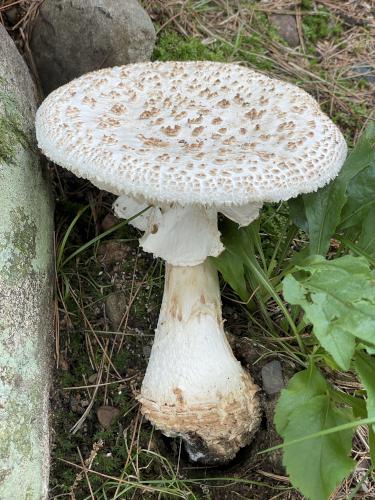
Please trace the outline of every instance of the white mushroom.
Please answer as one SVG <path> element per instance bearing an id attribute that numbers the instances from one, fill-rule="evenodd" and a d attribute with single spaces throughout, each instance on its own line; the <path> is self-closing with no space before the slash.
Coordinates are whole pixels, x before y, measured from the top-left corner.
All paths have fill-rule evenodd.
<path id="1" fill-rule="evenodd" d="M 346 144 L 340 132 L 307 93 L 288 83 L 275 80 L 238 65 L 207 62 L 168 62 L 164 63 L 144 63 L 102 70 L 88 74 L 53 92 L 40 107 L 37 117 L 37 134 L 39 146 L 48 157 L 98 186 L 120 196 L 114 206 L 118 215 L 128 218 L 152 205 L 133 225 L 146 232 L 140 241 L 143 249 L 167 261 L 164 297 L 149 363 L 139 398 L 143 414 L 166 435 L 183 437 L 191 459 L 206 462 L 226 461 L 233 457 L 239 448 L 249 443 L 259 424 L 260 408 L 256 387 L 248 374 L 233 356 L 224 332 L 217 274 L 206 258 L 219 255 L 223 249 L 217 225 L 217 212 L 221 212 L 241 225 L 246 225 L 256 218 L 264 202 L 282 200 L 317 189 L 336 176 L 346 156 Z"/>

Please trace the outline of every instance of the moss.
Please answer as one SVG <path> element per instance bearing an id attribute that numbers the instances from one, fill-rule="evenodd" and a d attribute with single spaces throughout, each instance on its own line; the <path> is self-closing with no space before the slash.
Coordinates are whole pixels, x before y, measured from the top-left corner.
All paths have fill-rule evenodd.
<path id="1" fill-rule="evenodd" d="M 331 39 L 339 36 L 342 32 L 343 28 L 341 22 L 332 23 L 332 15 L 325 7 L 319 7 L 317 11 L 312 15 L 305 15 L 302 19 L 302 26 L 304 35 L 307 42 L 314 45 L 321 39 L 323 39 L 329 36 Z M 309 47 L 314 51 L 316 47 Z"/>
<path id="2" fill-rule="evenodd" d="M 230 53 L 228 46 L 220 43 L 216 43 L 210 46 L 204 45 L 198 38 L 186 38 L 172 31 L 165 31 L 160 36 L 157 42 L 153 55 L 153 60 L 158 60 L 162 61 L 175 60 L 185 61 L 192 60 L 206 60 L 224 62 Z"/>
<path id="3" fill-rule="evenodd" d="M 203 44 L 198 38 L 186 38 L 175 32 L 170 31 L 161 34 L 156 45 L 153 56 L 153 60 L 167 61 L 172 60 L 186 61 L 193 60 L 206 60 L 220 62 L 228 62 L 237 60 L 237 55 L 241 55 L 241 60 L 260 70 L 269 70 L 273 68 L 273 62 L 266 57 L 267 50 L 260 34 L 245 35 L 239 34 L 233 42 L 229 43 L 218 41 L 208 46 Z M 279 39 L 277 32 L 267 23 L 267 29 L 273 39 Z"/>
<path id="4" fill-rule="evenodd" d="M 301 7 L 303 9 L 308 10 L 313 8 L 313 0 L 301 0 L 300 8 Z"/>
<path id="5" fill-rule="evenodd" d="M 261 71 L 267 71 L 271 70 L 274 66 L 273 62 L 267 58 L 267 50 L 265 47 L 264 42 L 260 34 L 254 32 L 251 36 L 245 35 L 240 37 L 237 50 L 241 57 L 241 60 L 247 62 L 251 66 Z"/>

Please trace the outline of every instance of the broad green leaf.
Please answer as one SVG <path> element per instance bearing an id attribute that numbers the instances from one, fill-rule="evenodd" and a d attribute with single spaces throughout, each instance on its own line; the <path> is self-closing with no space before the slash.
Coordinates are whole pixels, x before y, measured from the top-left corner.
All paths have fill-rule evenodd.
<path id="1" fill-rule="evenodd" d="M 282 435 L 289 423 L 291 417 L 296 408 L 303 405 L 315 396 L 328 393 L 329 387 L 325 379 L 312 362 L 307 369 L 299 372 L 291 378 L 286 389 L 282 390 L 281 395 L 277 404 L 275 414 L 275 424 L 278 433 Z"/>
<path id="2" fill-rule="evenodd" d="M 298 197 L 290 199 L 288 202 L 289 209 L 289 213 L 290 217 L 295 225 L 301 229 L 306 233 L 310 232 L 306 216 L 305 209 L 304 200 L 303 196 L 298 196 Z"/>
<path id="3" fill-rule="evenodd" d="M 311 500 L 327 500 L 336 487 L 355 467 L 355 461 L 349 458 L 354 430 L 349 429 L 290 446 L 284 449 L 283 461 L 291 480 L 292 484 Z M 320 395 L 313 398 L 301 407 L 295 410 L 283 435 L 284 440 L 288 441 L 304 436 L 306 432 L 313 433 L 346 423 L 352 420 L 350 411 L 338 408 L 333 404 L 328 395 Z"/>
<path id="4" fill-rule="evenodd" d="M 363 419 L 367 418 L 366 404 L 364 400 L 354 396 L 350 395 L 345 392 L 337 390 L 331 390 L 331 396 L 336 402 L 343 403 L 350 406 L 353 412 L 354 417 L 358 418 Z"/>
<path id="5" fill-rule="evenodd" d="M 375 280 L 367 261 L 362 257 L 345 256 L 331 261 L 326 260 L 321 256 L 310 256 L 303 265 L 296 266 L 297 272 L 286 277 L 283 282 L 284 298 L 293 305 L 299 305 L 304 309 L 306 319 L 313 324 L 313 332 L 321 344 L 330 354 L 338 365 L 344 370 L 348 370 L 355 349 L 356 337 L 361 339 L 371 344 L 375 344 Z"/>
<path id="6" fill-rule="evenodd" d="M 277 430 L 286 442 L 301 438 L 309 434 L 318 433 L 327 429 L 353 421 L 352 411 L 338 408 L 332 399 L 330 393 L 330 387 L 315 366 L 311 364 L 307 369 L 294 375 L 286 388 L 282 392 L 275 413 L 275 422 Z M 297 488 L 308 498 L 312 500 L 327 500 L 334 489 L 353 469 L 355 464 L 349 457 L 354 429 L 348 429 L 329 434 L 288 446 L 284 448 L 283 461 L 293 485 Z"/>
<path id="7" fill-rule="evenodd" d="M 211 258 L 212 261 L 222 275 L 224 279 L 233 289 L 238 294 L 242 301 L 247 302 L 250 296 L 249 292 L 247 289 L 244 270 L 243 262 L 232 254 L 228 249 L 215 258 Z"/>
<path id="8" fill-rule="evenodd" d="M 224 279 L 236 292 L 244 302 L 248 301 L 250 294 L 247 288 L 245 276 L 244 261 L 247 252 L 253 252 L 253 242 L 248 233 L 248 228 L 239 228 L 237 223 L 227 220 L 221 224 L 222 239 L 225 246 L 225 251 L 217 257 L 210 259 L 222 275 Z"/>
<path id="9" fill-rule="evenodd" d="M 358 246 L 365 252 L 372 257 L 375 257 L 375 204 L 368 211 L 362 222 L 361 233 L 358 240 Z M 375 201 L 375 189 L 373 195 Z"/>
<path id="10" fill-rule="evenodd" d="M 364 353 L 365 352 L 358 351 L 355 356 L 355 368 L 359 376 L 361 382 L 365 389 L 367 394 L 366 403 L 367 413 L 367 417 L 375 417 L 375 358 Z M 373 431 L 375 431 L 375 423 L 372 426 Z"/>
<path id="11" fill-rule="evenodd" d="M 344 229 L 361 224 L 370 209 L 375 207 L 375 162 L 374 162 L 359 173 L 350 181 L 346 192 L 347 200 L 341 215 L 340 229 Z M 375 224 L 372 233 L 375 234 Z"/>
<path id="12" fill-rule="evenodd" d="M 303 195 L 294 200 L 290 200 L 289 205 L 293 221 L 302 229 L 309 234 L 310 242 L 310 254 L 325 254 L 329 248 L 330 242 L 340 221 L 342 210 L 347 201 L 347 190 L 349 182 L 363 170 L 367 168 L 375 159 L 374 143 L 375 139 L 375 124 L 371 123 L 362 135 L 357 144 L 348 157 L 336 179 L 326 186 L 313 193 Z"/>
<path id="13" fill-rule="evenodd" d="M 316 254 L 321 254 L 325 255 L 329 248 L 330 241 L 340 220 L 340 214 L 345 202 L 345 197 L 346 185 L 341 176 L 327 186 L 319 190 L 315 193 L 304 195 L 304 201 L 306 217 L 308 222 L 310 244 L 309 247 L 311 255 Z"/>

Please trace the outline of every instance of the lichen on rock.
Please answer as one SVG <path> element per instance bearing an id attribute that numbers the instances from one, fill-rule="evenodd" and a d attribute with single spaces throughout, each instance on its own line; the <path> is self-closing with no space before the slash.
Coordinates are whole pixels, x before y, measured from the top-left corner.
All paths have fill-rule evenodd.
<path id="1" fill-rule="evenodd" d="M 4 28 L 0 24 L 0 43 L 2 54 L 0 61 L 0 181 L 1 203 L 0 228 L 0 499 L 39 500 L 47 498 L 48 490 L 49 457 L 48 402 L 52 331 L 52 307 L 53 209 L 47 180 L 35 148 L 34 119 L 37 103 L 35 89 L 26 66 Z"/>
<path id="2" fill-rule="evenodd" d="M 17 107 L 17 103 L 10 93 L 5 90 L 7 87 L 7 83 L 4 78 L 0 78 L 0 109 L 2 109 L 2 113 L 0 115 L 0 163 L 12 163 L 16 148 L 17 143 L 27 147 L 27 135 L 23 129 L 22 124 L 22 116 Z"/>

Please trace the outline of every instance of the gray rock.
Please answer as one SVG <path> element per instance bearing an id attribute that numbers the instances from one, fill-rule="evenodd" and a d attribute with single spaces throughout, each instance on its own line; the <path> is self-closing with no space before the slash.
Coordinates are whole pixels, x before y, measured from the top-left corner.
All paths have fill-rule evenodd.
<path id="1" fill-rule="evenodd" d="M 356 66 L 354 67 L 354 71 L 360 75 L 363 79 L 367 80 L 370 84 L 375 84 L 375 66 L 367 65 L 359 65 L 361 66 Z"/>
<path id="2" fill-rule="evenodd" d="M 34 119 L 37 103 L 35 89 L 26 65 L 4 28 L 0 25 L 0 180 L 1 205 L 0 228 L 0 499 L 39 500 L 47 498 L 48 490 L 49 456 L 48 395 L 50 376 L 52 332 L 52 295 L 53 209 L 46 174 L 42 169 L 34 138 Z"/>
<path id="3" fill-rule="evenodd" d="M 262 380 L 264 389 L 267 394 L 273 395 L 279 392 L 284 386 L 281 363 L 276 360 L 274 360 L 264 365 L 261 371 Z"/>
<path id="4" fill-rule="evenodd" d="M 111 328 L 116 332 L 120 326 L 122 320 L 128 305 L 128 302 L 124 293 L 120 292 L 121 293 L 113 293 L 107 297 L 105 303 L 105 307 L 106 313 L 111 325 Z"/>
<path id="5" fill-rule="evenodd" d="M 46 94 L 65 83 L 87 72 L 102 68 L 148 60 L 152 53 L 156 36 L 152 22 L 148 15 L 136 0 L 45 0 L 41 7 L 33 29 L 31 41 L 31 48 L 43 89 Z"/>
<path id="6" fill-rule="evenodd" d="M 287 42 L 290 47 L 297 47 L 300 43 L 296 20 L 294 16 L 292 15 L 273 14 L 268 17 L 270 21 L 279 33 L 282 38 Z"/>

